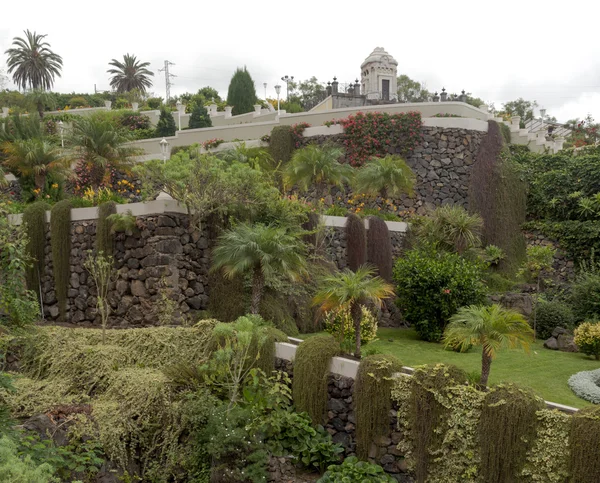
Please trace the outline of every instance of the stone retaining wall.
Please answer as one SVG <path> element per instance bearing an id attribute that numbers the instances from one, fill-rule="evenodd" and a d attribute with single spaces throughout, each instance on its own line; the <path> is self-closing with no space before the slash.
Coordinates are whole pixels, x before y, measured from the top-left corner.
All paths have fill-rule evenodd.
<path id="1" fill-rule="evenodd" d="M 554 270 L 552 277 L 558 281 L 567 283 L 575 278 L 575 266 L 573 260 L 569 259 L 565 251 L 561 249 L 557 241 L 550 238 L 538 231 L 530 231 L 524 233 L 525 238 L 528 245 L 537 246 L 551 246 L 556 250 L 554 258 L 553 268 Z"/>

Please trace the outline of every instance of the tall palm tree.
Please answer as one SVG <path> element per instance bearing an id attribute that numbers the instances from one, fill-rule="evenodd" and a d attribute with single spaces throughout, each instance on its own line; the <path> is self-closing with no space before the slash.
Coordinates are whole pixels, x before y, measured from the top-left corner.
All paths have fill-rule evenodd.
<path id="1" fill-rule="evenodd" d="M 44 189 L 48 175 L 52 174 L 61 176 L 65 176 L 70 170 L 70 161 L 69 157 L 65 155 L 62 149 L 43 139 L 29 139 L 25 140 L 17 140 L 13 142 L 6 142 L 2 145 L 2 149 L 6 157 L 5 164 L 10 170 L 22 176 L 33 176 L 36 187 L 42 190 Z"/>
<path id="2" fill-rule="evenodd" d="M 321 282 L 321 287 L 314 298 L 314 303 L 320 306 L 321 310 L 325 312 L 337 308 L 349 306 L 352 315 L 355 331 L 355 356 L 360 358 L 361 342 L 360 325 L 362 314 L 361 305 L 372 303 L 380 307 L 385 299 L 394 294 L 394 287 L 375 275 L 375 268 L 363 265 L 354 272 L 348 269 L 323 278 Z"/>
<path id="3" fill-rule="evenodd" d="M 404 193 L 412 195 L 414 191 L 415 175 L 411 169 L 401 157 L 393 155 L 389 155 L 382 158 L 374 157 L 369 160 L 356 174 L 355 181 L 355 188 L 358 192 L 373 195 L 381 195 L 383 199 L 389 197 L 398 198 Z"/>
<path id="4" fill-rule="evenodd" d="M 523 316 L 519 313 L 513 310 L 506 309 L 497 304 L 489 306 L 474 306 L 462 307 L 456 314 L 451 317 L 448 325 L 445 330 L 443 341 L 446 347 L 458 348 L 462 351 L 468 350 L 471 345 L 482 345 L 482 367 L 480 385 L 487 386 L 492 361 L 500 349 L 520 347 L 527 352 L 530 350 L 530 344 L 533 339 L 533 331 Z"/>
<path id="5" fill-rule="evenodd" d="M 297 184 L 301 191 L 307 191 L 312 184 L 316 186 L 318 195 L 325 194 L 328 186 L 336 185 L 343 189 L 344 183 L 348 182 L 353 170 L 350 165 L 338 163 L 338 160 L 344 153 L 342 148 L 331 146 L 325 146 L 309 145 L 294 152 L 291 160 L 285 168 L 284 177 L 284 182 L 287 188 Z"/>
<path id="6" fill-rule="evenodd" d="M 110 82 L 111 87 L 117 90 L 117 92 L 128 92 L 134 89 L 138 89 L 141 93 L 145 93 L 147 88 L 150 88 L 153 84 L 149 77 L 155 74 L 147 68 L 151 62 L 139 62 L 135 55 L 125 54 L 122 62 L 114 59 L 108 64 L 116 68 L 106 71 L 112 75 Z"/>
<path id="7" fill-rule="evenodd" d="M 298 281 L 306 272 L 305 246 L 300 239 L 300 235 L 292 233 L 286 228 L 267 225 L 242 223 L 224 233 L 220 238 L 217 246 L 213 252 L 213 270 L 222 269 L 226 277 L 232 278 L 240 274 L 251 273 L 252 285 L 251 314 L 258 314 L 261 301 L 264 293 L 265 281 L 276 276 L 286 277 L 293 281 Z"/>
<path id="8" fill-rule="evenodd" d="M 12 74 L 14 83 L 20 88 L 24 89 L 29 88 L 45 90 L 51 89 L 53 85 L 55 76 L 60 77 L 63 62 L 61 56 L 55 53 L 50 50 L 50 44 L 44 41 L 46 35 L 42 35 L 25 30 L 25 38 L 17 37 L 13 38 L 13 47 L 5 51 L 8 56 L 7 65 L 9 74 Z"/>
<path id="9" fill-rule="evenodd" d="M 133 157 L 140 153 L 140 149 L 123 145 L 130 140 L 116 129 L 110 121 L 96 116 L 90 117 L 79 117 L 73 121 L 72 131 L 69 138 L 69 142 L 73 148 L 75 157 L 82 160 L 91 165 L 91 180 L 93 187 L 99 186 L 105 175 L 108 164 L 115 168 L 121 168 L 130 165 Z"/>

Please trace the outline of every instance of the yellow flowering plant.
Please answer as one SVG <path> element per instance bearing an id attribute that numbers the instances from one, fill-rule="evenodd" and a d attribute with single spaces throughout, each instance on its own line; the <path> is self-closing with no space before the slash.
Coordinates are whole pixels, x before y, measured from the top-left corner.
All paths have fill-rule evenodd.
<path id="1" fill-rule="evenodd" d="M 574 342 L 579 347 L 580 351 L 587 355 L 594 356 L 596 360 L 600 360 L 600 322 L 584 322 L 575 329 L 574 334 Z"/>

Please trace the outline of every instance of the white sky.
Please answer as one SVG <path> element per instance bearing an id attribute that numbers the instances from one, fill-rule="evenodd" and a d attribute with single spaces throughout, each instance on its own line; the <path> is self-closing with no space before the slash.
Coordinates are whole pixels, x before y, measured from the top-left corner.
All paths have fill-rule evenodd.
<path id="1" fill-rule="evenodd" d="M 560 121 L 591 114 L 600 122 L 600 43 L 597 38 L 600 3 L 593 1 L 521 0 L 483 1 L 455 0 L 422 2 L 390 0 L 376 2 L 304 0 L 299 2 L 265 0 L 258 2 L 243 0 L 160 2 L 156 1 L 106 0 L 97 2 L 68 0 L 34 0 L 24 3 L 2 0 L 0 11 L 0 67 L 4 67 L 6 57 L 3 53 L 26 28 L 46 35 L 52 49 L 64 58 L 63 76 L 55 81 L 55 90 L 62 92 L 93 92 L 95 83 L 99 91 L 109 89 L 107 70 L 109 60 L 131 53 L 143 61 L 149 61 L 155 74 L 154 93 L 164 97 L 164 76 L 157 72 L 166 58 L 176 64 L 171 71 L 178 76 L 170 93 L 193 92 L 206 85 L 214 87 L 224 96 L 234 68 L 246 65 L 255 82 L 259 97 L 264 97 L 263 82 L 267 83 L 267 96 L 275 97 L 273 86 L 286 74 L 302 80 L 315 75 L 320 81 L 329 81 L 336 75 L 341 83 L 360 77 L 360 64 L 377 45 L 383 47 L 399 61 L 398 72 L 425 83 L 430 91 L 445 89 L 457 93 L 463 89 L 499 107 L 503 102 L 521 97 L 535 100 Z"/>

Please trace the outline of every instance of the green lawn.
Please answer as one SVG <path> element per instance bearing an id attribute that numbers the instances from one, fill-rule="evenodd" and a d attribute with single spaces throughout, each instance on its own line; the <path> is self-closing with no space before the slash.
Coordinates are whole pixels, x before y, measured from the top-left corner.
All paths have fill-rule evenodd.
<path id="1" fill-rule="evenodd" d="M 530 387 L 546 400 L 575 407 L 583 407 L 590 404 L 575 396 L 567 384 L 568 378 L 576 372 L 600 368 L 600 362 L 582 354 L 553 351 L 543 348 L 543 342 L 535 342 L 529 354 L 516 350 L 501 351 L 492 363 L 490 377 L 490 385 L 509 381 Z M 453 364 L 469 372 L 481 370 L 481 348 L 474 348 L 467 353 L 460 353 L 444 350 L 440 344 L 425 342 L 418 339 L 414 329 L 387 329 L 383 328 L 378 331 L 378 340 L 363 347 L 376 347 L 384 353 L 394 354 L 406 366 L 413 367 L 424 364 L 444 363 Z M 308 333 L 300 337 L 309 337 Z"/>

